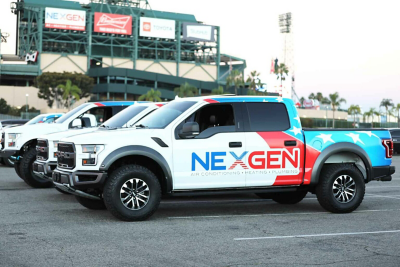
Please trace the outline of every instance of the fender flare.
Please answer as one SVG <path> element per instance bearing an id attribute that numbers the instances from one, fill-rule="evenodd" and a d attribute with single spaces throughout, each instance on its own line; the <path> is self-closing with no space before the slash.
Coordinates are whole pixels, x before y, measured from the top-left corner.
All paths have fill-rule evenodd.
<path id="1" fill-rule="evenodd" d="M 355 144 L 347 142 L 342 142 L 331 145 L 322 151 L 315 162 L 313 168 L 311 176 L 311 180 L 310 185 L 314 185 L 318 184 L 320 175 L 324 164 L 329 157 L 337 153 L 344 152 L 348 152 L 353 153 L 360 157 L 364 163 L 367 171 L 367 181 L 371 180 L 373 176 L 373 168 L 369 157 L 365 150 L 359 146 Z"/>
<path id="2" fill-rule="evenodd" d="M 121 158 L 128 156 L 144 156 L 150 158 L 156 162 L 161 168 L 164 174 L 166 180 L 167 188 L 167 192 L 171 192 L 173 188 L 173 183 L 172 174 L 168 164 L 164 157 L 160 153 L 153 149 L 143 146 L 133 145 L 121 147 L 111 153 L 105 158 L 100 166 L 100 171 L 107 171 L 114 162 Z"/>

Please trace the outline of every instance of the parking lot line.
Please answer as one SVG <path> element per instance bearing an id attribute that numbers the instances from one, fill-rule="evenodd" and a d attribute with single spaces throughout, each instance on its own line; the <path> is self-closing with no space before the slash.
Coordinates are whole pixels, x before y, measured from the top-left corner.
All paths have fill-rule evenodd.
<path id="1" fill-rule="evenodd" d="M 329 214 L 336 215 L 330 212 L 307 212 L 303 213 L 299 212 L 294 212 L 296 213 L 273 213 L 267 214 L 269 213 L 263 214 L 252 214 L 230 215 L 215 215 L 193 216 L 184 216 L 168 217 L 168 219 L 192 219 L 223 218 L 244 217 L 255 217 L 276 216 L 288 216 L 295 215 L 293 216 L 302 215 L 312 215 Z M 352 214 L 354 213 L 358 213 L 379 212 L 387 212 L 400 211 L 400 209 L 384 209 L 380 210 L 363 210 L 353 211 Z"/>
<path id="2" fill-rule="evenodd" d="M 297 238 L 318 237 L 331 236 L 335 236 L 356 235 L 360 235 L 377 234 L 398 233 L 400 233 L 400 230 L 389 230 L 387 231 L 382 231 L 362 232 L 342 233 L 336 233 L 318 234 L 302 235 L 282 236 L 259 237 L 241 238 L 234 238 L 235 241 L 251 240 L 272 239 L 276 239 Z"/>
<path id="3" fill-rule="evenodd" d="M 385 198 L 396 199 L 400 200 L 400 197 L 392 196 L 386 196 L 374 194 L 368 194 L 370 193 L 366 194 L 366 196 L 379 197 Z"/>

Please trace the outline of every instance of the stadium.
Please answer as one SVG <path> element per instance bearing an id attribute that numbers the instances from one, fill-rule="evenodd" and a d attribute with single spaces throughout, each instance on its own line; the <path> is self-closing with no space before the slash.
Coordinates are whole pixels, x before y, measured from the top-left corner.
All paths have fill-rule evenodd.
<path id="1" fill-rule="evenodd" d="M 16 55 L 2 55 L 2 64 L 0 64 L 0 85 L 4 98 L 13 98 L 15 106 L 24 104 L 24 98 L 14 97 L 19 94 L 25 95 L 29 87 L 32 93 L 35 78 L 45 72 L 73 72 L 85 74 L 93 78 L 95 83 L 90 100 L 135 100 L 151 88 L 160 90 L 162 100 L 172 100 L 175 96 L 173 89 L 186 82 L 196 87 L 201 95 L 210 94 L 212 89 L 225 84 L 226 78 L 233 69 L 243 74 L 246 67 L 246 60 L 222 53 L 220 44 L 221 28 L 215 25 L 209 25 L 199 22 L 193 14 L 182 14 L 152 10 L 148 2 L 143 0 L 91 0 L 88 4 L 59 0 L 48 1 L 44 0 L 20 0 L 11 4 L 11 12 L 17 16 L 17 40 Z M 41 109 L 47 108 L 45 101 L 38 99 L 31 93 L 29 102 Z M 247 95 L 247 89 L 243 88 L 238 93 Z"/>

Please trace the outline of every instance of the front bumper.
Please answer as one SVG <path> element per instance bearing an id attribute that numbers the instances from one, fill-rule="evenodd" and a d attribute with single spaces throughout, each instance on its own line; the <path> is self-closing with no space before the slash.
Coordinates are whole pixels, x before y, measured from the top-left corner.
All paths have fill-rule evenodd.
<path id="1" fill-rule="evenodd" d="M 0 153 L 0 157 L 10 157 L 14 155 L 19 151 L 17 150 L 1 150 Z"/>
<path id="2" fill-rule="evenodd" d="M 52 181 L 52 174 L 53 170 L 57 167 L 57 162 L 47 162 L 35 161 L 33 164 L 33 173 L 38 176 L 42 178 L 47 180 Z"/>
<path id="3" fill-rule="evenodd" d="M 371 180 L 386 181 L 390 181 L 392 180 L 392 176 L 391 175 L 395 173 L 395 166 L 382 166 L 380 167 L 373 167 L 373 176 Z"/>

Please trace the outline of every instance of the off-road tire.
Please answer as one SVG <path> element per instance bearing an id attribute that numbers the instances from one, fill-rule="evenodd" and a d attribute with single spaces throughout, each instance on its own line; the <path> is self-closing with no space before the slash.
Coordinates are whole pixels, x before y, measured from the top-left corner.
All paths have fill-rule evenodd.
<path id="1" fill-rule="evenodd" d="M 20 161 L 16 161 L 14 165 L 15 172 L 17 173 L 18 177 L 22 179 L 23 181 L 24 179 L 21 173 L 21 165 L 22 165 Z"/>
<path id="2" fill-rule="evenodd" d="M 25 153 L 20 161 L 20 172 L 23 179 L 26 183 L 32 187 L 37 188 L 46 188 L 53 187 L 53 183 L 50 181 L 41 178 L 34 175 L 33 170 L 33 164 L 36 159 L 36 150 L 35 148 L 31 148 Z"/>
<path id="3" fill-rule="evenodd" d="M 59 187 L 55 187 L 55 189 L 59 192 L 67 195 L 71 195 L 71 193 L 70 193 L 58 188 Z"/>
<path id="4" fill-rule="evenodd" d="M 105 210 L 106 208 L 106 207 L 103 200 L 96 200 L 83 197 L 77 196 L 75 196 L 76 200 L 83 206 L 88 209 L 95 210 Z"/>
<path id="5" fill-rule="evenodd" d="M 319 182 L 316 188 L 316 195 L 319 202 L 322 207 L 326 210 L 335 213 L 349 213 L 357 209 L 362 202 L 365 194 L 365 183 L 364 178 L 361 172 L 354 165 L 350 164 L 333 164 L 323 167 L 319 181 Z M 345 203 L 340 203 L 335 197 L 332 191 L 334 181 L 341 175 L 347 175 L 351 177 L 355 183 L 355 195 L 349 202 Z"/>
<path id="6" fill-rule="evenodd" d="M 274 193 L 272 200 L 280 204 L 292 204 L 290 205 L 296 204 L 302 201 L 307 194 L 307 191 L 295 191 L 297 192 L 292 192 Z"/>
<path id="7" fill-rule="evenodd" d="M 112 215 L 121 220 L 126 221 L 140 221 L 145 220 L 151 216 L 157 209 L 161 200 L 161 188 L 160 183 L 155 174 L 145 167 L 138 165 L 127 165 L 119 168 L 112 173 L 106 182 L 103 192 L 103 197 L 107 208 L 111 213 Z M 136 210 L 132 210 L 125 207 L 121 200 L 120 195 L 121 188 L 123 184 L 133 178 L 140 179 L 146 183 L 150 191 L 150 196 L 148 202 L 143 208 Z"/>

